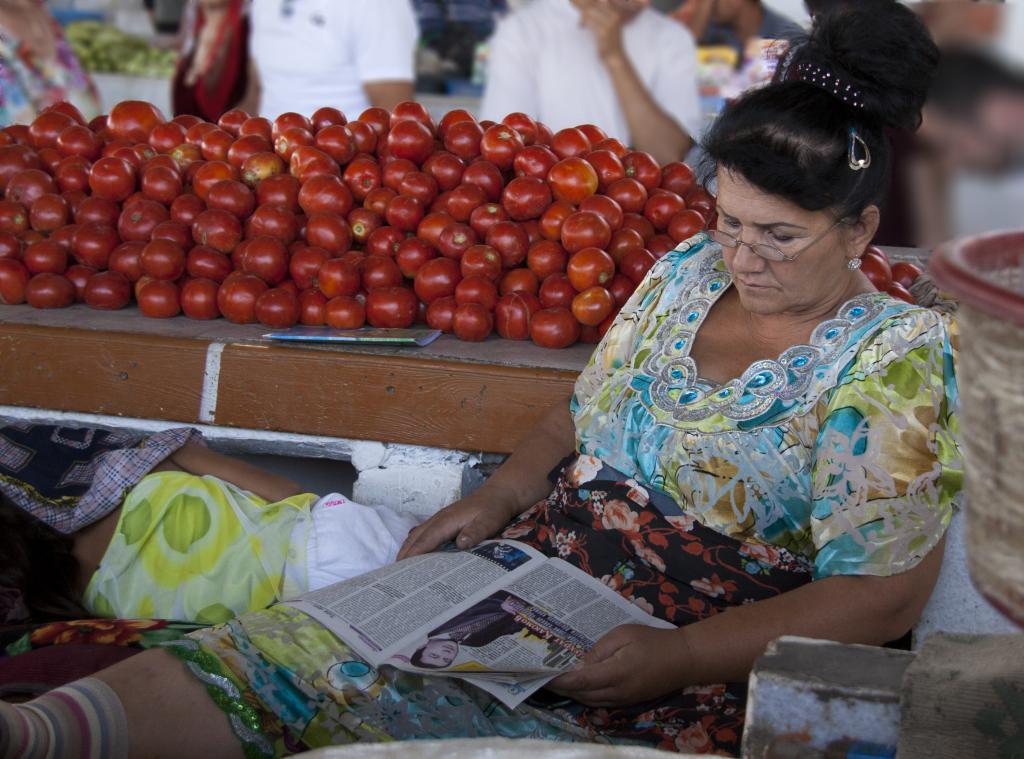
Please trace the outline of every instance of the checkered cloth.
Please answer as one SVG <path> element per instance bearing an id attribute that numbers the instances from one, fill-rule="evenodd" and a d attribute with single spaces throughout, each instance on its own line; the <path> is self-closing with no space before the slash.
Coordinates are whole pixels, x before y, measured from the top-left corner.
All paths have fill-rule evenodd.
<path id="1" fill-rule="evenodd" d="M 68 534 L 78 531 L 108 514 L 122 503 L 126 493 L 159 463 L 188 442 L 202 442 L 201 434 L 192 428 L 178 428 L 162 431 L 148 436 L 132 432 L 11 423 L 0 428 L 0 491 L 16 505 L 60 532 Z"/>

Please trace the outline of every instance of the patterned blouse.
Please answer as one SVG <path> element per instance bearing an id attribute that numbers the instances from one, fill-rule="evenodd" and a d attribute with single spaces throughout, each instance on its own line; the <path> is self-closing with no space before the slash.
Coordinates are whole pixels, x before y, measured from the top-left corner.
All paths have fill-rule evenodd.
<path id="1" fill-rule="evenodd" d="M 61 32 L 58 24 L 53 21 L 57 39 L 57 56 L 54 62 L 40 61 L 18 41 L 0 27 L 0 127 L 17 123 L 28 124 L 46 107 L 66 100 L 75 105 L 88 121 L 100 113 L 100 102 L 94 86 Z"/>
<path id="2" fill-rule="evenodd" d="M 892 575 L 912 568 L 939 542 L 959 501 L 963 473 L 957 444 L 958 406 L 949 328 L 937 313 L 876 292 L 855 297 L 815 329 L 808 344 L 792 346 L 775 360 L 756 361 L 740 377 L 720 385 L 703 380 L 689 350 L 708 311 L 732 283 L 719 247 L 701 233 L 659 260 L 628 302 L 578 379 L 572 404 L 579 453 L 590 455 L 669 496 L 678 513 L 767 552 L 782 546 L 813 561 L 816 578 L 847 574 Z"/>

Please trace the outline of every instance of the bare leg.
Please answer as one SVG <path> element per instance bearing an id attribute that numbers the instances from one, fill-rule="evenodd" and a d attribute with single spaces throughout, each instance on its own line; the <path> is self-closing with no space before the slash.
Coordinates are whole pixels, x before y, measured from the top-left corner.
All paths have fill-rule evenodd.
<path id="1" fill-rule="evenodd" d="M 129 727 L 130 756 L 134 759 L 157 759 L 161 757 L 243 757 L 242 745 L 231 729 L 227 717 L 212 700 L 201 682 L 189 673 L 182 662 L 169 653 L 159 650 L 150 650 L 119 663 L 93 676 L 108 684 L 118 695 L 125 710 Z"/>

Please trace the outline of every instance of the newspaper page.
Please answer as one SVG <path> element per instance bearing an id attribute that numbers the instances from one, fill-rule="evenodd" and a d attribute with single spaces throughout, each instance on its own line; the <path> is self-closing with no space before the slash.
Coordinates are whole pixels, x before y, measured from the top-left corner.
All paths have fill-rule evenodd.
<path id="1" fill-rule="evenodd" d="M 410 672 L 463 678 L 514 708 L 558 674 L 575 666 L 602 636 L 617 626 L 630 623 L 665 628 L 674 626 L 649 615 L 600 582 L 560 559 L 550 558 L 515 540 L 487 541 L 468 551 L 447 551 L 418 556 L 306 595 L 288 604 L 318 619 L 374 666 L 390 665 Z"/>

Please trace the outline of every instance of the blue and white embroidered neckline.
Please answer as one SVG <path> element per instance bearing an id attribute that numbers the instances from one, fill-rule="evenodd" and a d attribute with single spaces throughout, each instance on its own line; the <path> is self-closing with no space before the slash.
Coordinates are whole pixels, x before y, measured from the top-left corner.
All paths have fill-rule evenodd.
<path id="1" fill-rule="evenodd" d="M 814 379 L 829 380 L 822 386 L 831 386 L 835 380 L 830 375 L 841 368 L 835 359 L 849 348 L 851 333 L 876 319 L 885 310 L 887 298 L 884 293 L 864 293 L 846 302 L 834 318 L 822 322 L 813 331 L 809 343 L 792 346 L 774 360 L 759 360 L 750 365 L 740 377 L 720 385 L 705 387 L 699 380 L 696 364 L 689 354 L 696 335 L 711 308 L 732 283 L 730 273 L 719 268 L 720 252 L 711 247 L 704 255 L 677 305 L 671 308 L 655 335 L 655 348 L 639 368 L 640 373 L 653 379 L 648 391 L 652 400 L 660 409 L 680 422 L 693 422 L 717 415 L 736 421 L 747 421 L 764 415 L 779 401 L 794 401 L 804 396 Z"/>

